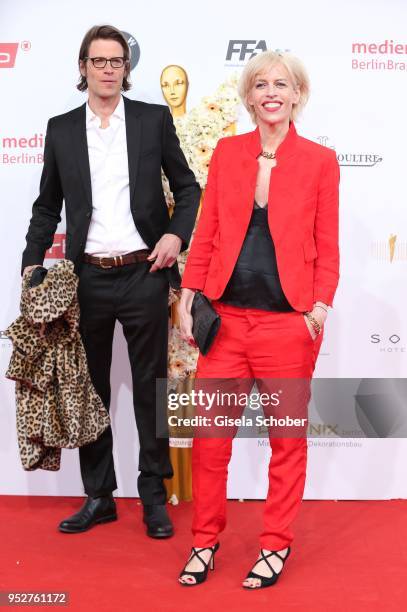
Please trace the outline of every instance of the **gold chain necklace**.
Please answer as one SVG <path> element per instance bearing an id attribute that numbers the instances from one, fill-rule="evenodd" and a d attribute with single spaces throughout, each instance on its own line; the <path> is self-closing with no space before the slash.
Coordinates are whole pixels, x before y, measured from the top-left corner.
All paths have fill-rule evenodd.
<path id="1" fill-rule="evenodd" d="M 276 157 L 276 153 L 268 152 L 264 150 L 262 150 L 260 154 L 263 157 L 267 159 L 275 159 Z"/>

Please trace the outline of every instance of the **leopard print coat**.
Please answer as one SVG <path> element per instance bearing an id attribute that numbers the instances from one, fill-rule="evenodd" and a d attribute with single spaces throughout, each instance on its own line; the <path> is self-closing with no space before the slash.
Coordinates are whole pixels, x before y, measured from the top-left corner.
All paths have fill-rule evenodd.
<path id="1" fill-rule="evenodd" d="M 25 470 L 41 469 L 54 471 L 60 469 L 61 448 L 75 448 L 93 441 L 110 425 L 109 414 L 96 392 L 90 379 L 85 352 L 79 330 L 79 306 L 77 296 L 78 279 L 74 271 L 72 261 L 62 260 L 49 269 L 43 283 L 31 289 L 29 285 L 31 271 L 23 275 L 20 307 L 21 315 L 6 329 L 6 335 L 12 340 L 13 350 L 6 376 L 16 382 L 16 413 L 18 442 L 21 461 Z M 40 329 L 45 322 L 45 333 L 41 336 Z"/>

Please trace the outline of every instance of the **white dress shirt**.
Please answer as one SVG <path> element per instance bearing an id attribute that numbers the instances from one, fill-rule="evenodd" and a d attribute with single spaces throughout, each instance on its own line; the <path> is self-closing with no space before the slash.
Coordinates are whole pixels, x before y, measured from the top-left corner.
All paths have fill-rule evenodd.
<path id="1" fill-rule="evenodd" d="M 148 248 L 137 230 L 131 213 L 130 204 L 129 176 L 124 101 L 121 96 L 120 101 L 109 119 L 109 127 L 101 129 L 101 118 L 96 116 L 87 103 L 86 108 L 86 130 L 90 168 L 92 195 L 92 215 L 85 250 L 89 254 L 99 256 L 109 256 L 122 255 L 136 250 Z"/>

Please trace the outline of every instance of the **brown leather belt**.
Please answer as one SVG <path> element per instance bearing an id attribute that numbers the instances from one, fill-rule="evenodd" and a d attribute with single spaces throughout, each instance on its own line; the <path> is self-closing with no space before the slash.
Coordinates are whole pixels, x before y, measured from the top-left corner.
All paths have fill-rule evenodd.
<path id="1" fill-rule="evenodd" d="M 111 257 L 103 257 L 95 256 L 85 253 L 83 259 L 85 263 L 96 265 L 104 269 L 107 269 L 134 263 L 138 263 L 146 261 L 152 250 L 144 249 L 140 250 L 125 254 Z"/>

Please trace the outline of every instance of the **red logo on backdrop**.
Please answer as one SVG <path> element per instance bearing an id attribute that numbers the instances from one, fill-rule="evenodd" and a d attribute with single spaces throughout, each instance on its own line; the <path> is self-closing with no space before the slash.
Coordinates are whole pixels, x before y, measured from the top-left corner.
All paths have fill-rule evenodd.
<path id="1" fill-rule="evenodd" d="M 19 43 L 0 43 L 0 68 L 13 68 L 15 63 L 16 56 Z"/>
<path id="2" fill-rule="evenodd" d="M 66 234 L 54 234 L 54 241 L 52 247 L 46 251 L 45 255 L 45 259 L 65 259 L 65 246 Z"/>

